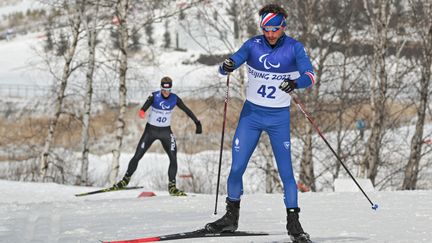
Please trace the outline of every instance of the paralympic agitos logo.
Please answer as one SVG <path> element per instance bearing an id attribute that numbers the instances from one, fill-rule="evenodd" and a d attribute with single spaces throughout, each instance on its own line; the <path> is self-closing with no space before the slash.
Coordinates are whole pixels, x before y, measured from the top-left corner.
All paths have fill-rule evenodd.
<path id="1" fill-rule="evenodd" d="M 277 64 L 273 64 L 266 60 L 268 59 L 266 57 L 270 54 L 264 54 L 259 57 L 259 62 L 263 63 L 266 70 L 270 69 L 271 67 L 275 68 L 279 68 L 280 67 L 280 63 L 278 62 Z"/>
<path id="2" fill-rule="evenodd" d="M 163 110 L 170 109 L 170 105 L 165 105 L 165 101 L 161 101 L 159 104 L 160 106 Z"/>

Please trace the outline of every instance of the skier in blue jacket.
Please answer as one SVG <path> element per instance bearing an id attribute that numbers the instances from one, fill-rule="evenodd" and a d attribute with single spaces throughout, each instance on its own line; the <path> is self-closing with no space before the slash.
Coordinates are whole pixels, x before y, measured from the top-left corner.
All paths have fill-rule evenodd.
<path id="1" fill-rule="evenodd" d="M 176 153 L 177 151 L 177 147 L 175 137 L 171 129 L 171 120 L 172 112 L 175 106 L 179 107 L 182 110 L 193 120 L 196 126 L 196 134 L 202 134 L 202 126 L 200 122 L 190 109 L 186 106 L 180 97 L 171 92 L 172 86 L 172 79 L 169 77 L 163 77 L 161 80 L 161 89 L 154 92 L 150 95 L 142 107 L 139 111 L 139 116 L 144 120 L 146 112 L 149 108 L 152 108 L 143 134 L 139 142 L 134 155 L 130 161 L 126 172 L 122 180 L 112 186 L 119 189 L 126 187 L 127 186 L 133 174 L 137 168 L 139 160 L 143 157 L 145 153 L 150 147 L 155 140 L 160 140 L 163 147 L 169 158 L 170 162 L 168 169 L 168 190 L 171 196 L 184 196 L 187 194 L 176 187 L 177 159 Z"/>
<path id="2" fill-rule="evenodd" d="M 246 92 L 246 100 L 240 115 L 232 146 L 232 164 L 227 183 L 226 214 L 221 218 L 204 226 L 208 232 L 234 232 L 238 227 L 240 201 L 243 190 L 242 177 L 246 169 L 249 160 L 258 142 L 260 136 L 263 131 L 268 133 L 284 190 L 284 202 L 287 213 L 287 230 L 293 242 L 311 242 L 308 234 L 303 230 L 299 220 L 298 193 L 292 167 L 290 135 L 290 111 L 291 97 L 289 93 L 296 89 L 306 88 L 314 85 L 314 74 L 312 66 L 303 46 L 299 41 L 285 35 L 287 12 L 277 4 L 269 4 L 259 10 L 260 20 L 260 25 L 263 35 L 256 36 L 246 41 L 238 51 L 220 65 L 219 72 L 226 75 L 246 63 L 248 76 L 248 82 Z"/>

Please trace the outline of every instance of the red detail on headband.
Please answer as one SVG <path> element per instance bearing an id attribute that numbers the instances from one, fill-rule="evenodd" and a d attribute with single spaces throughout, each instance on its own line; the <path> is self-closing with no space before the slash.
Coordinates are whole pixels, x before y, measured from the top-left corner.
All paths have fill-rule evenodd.
<path id="1" fill-rule="evenodd" d="M 278 14 L 272 13 L 270 13 L 262 20 L 261 25 L 261 26 L 265 26 L 267 23 L 269 21 Z"/>

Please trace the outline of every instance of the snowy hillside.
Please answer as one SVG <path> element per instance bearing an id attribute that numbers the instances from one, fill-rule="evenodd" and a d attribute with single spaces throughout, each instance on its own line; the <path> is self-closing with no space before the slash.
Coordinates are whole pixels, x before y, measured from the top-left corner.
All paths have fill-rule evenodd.
<path id="1" fill-rule="evenodd" d="M 46 184 L 0 181 L 0 190 L 3 194 L 0 198 L 0 242 L 42 242 L 46 243 L 55 242 L 97 242 L 101 240 L 122 240 L 194 230 L 224 214 L 224 196 L 219 197 L 218 216 L 213 216 L 215 195 L 199 194 L 186 197 L 171 197 L 164 191 L 156 191 L 156 197 L 137 197 L 143 191 L 151 191 L 151 188 L 119 192 L 114 192 L 84 197 L 75 197 L 74 194 L 93 190 L 94 188 L 77 187 L 54 184 Z M 402 192 L 381 192 L 369 193 L 372 200 L 381 206 L 377 211 L 373 211 L 365 198 L 359 193 L 350 192 L 340 193 L 304 193 L 299 195 L 300 205 L 302 209 L 301 220 L 304 227 L 310 234 L 313 241 L 319 243 L 349 242 L 394 243 L 432 242 L 432 232 L 429 227 L 432 223 L 432 195 L 431 191 L 406 191 Z M 285 230 L 285 211 L 281 194 L 245 194 L 242 201 L 240 215 L 239 230 L 258 231 L 269 232 L 269 236 L 215 238 L 191 240 L 180 240 L 175 242 L 290 242 Z"/>
<path id="2" fill-rule="evenodd" d="M 204 41 L 212 53 L 229 53 L 223 42 L 216 37 L 211 37 L 210 41 L 207 37 L 203 37 L 198 35 L 192 40 L 180 21 L 173 17 L 169 29 L 170 35 L 178 37 L 179 47 L 183 51 L 176 51 L 173 45 L 166 49 L 161 47 L 165 30 L 163 22 L 154 22 L 154 37 L 156 43 L 150 47 L 146 42 L 144 35 L 141 39 L 141 51 L 136 53 L 129 53 L 128 70 L 129 101 L 141 101 L 146 98 L 148 93 L 158 88 L 160 79 L 164 76 L 171 76 L 174 81 L 174 91 L 186 97 L 191 96 L 208 96 L 214 93 L 207 94 L 201 92 L 197 94 L 197 89 L 212 85 L 222 77 L 217 74 L 217 65 L 210 66 L 197 63 L 199 56 L 207 53 L 197 42 Z M 48 91 L 52 84 L 56 83 L 55 79 L 45 63 L 46 59 L 43 47 L 46 43 L 46 34 L 43 29 L 36 32 L 25 34 L 18 34 L 9 41 L 0 41 L 0 53 L 8 58 L 1 59 L 0 63 L 3 67 L 0 71 L 0 95 L 11 95 L 29 99 L 34 96 L 41 96 L 42 91 Z M 115 73 L 105 74 L 112 70 L 97 70 L 94 80 L 96 102 L 100 99 L 109 100 L 104 92 L 113 85 L 107 77 L 115 76 Z M 17 12 L 24 12 L 30 9 L 39 9 L 44 7 L 49 9 L 49 5 L 40 3 L 36 4 L 28 0 L 23 0 L 15 3 L 0 7 L 0 15 Z M 74 73 L 69 81 L 77 86 L 83 79 L 83 75 Z M 107 42 L 111 49 L 109 35 L 103 31 L 100 38 Z M 77 52 L 77 59 L 84 57 L 83 52 Z M 59 57 L 57 65 L 63 64 L 63 60 Z M 112 92 L 109 96 L 117 97 L 117 92 Z M 194 30 L 187 31 L 200 33 L 202 29 Z M 85 43 L 80 43 L 81 49 L 85 49 Z M 98 55 L 103 56 L 102 51 L 98 49 Z M 107 60 L 98 56 L 102 62 Z M 62 66 L 57 66 L 58 70 L 62 70 Z M 81 90 L 75 87 L 74 92 Z M 23 93 L 22 89 L 30 89 Z M 110 56 L 116 56 L 112 52 Z M 219 81 L 223 82 L 223 78 Z M 176 5 L 173 5 L 174 10 Z"/>
<path id="3" fill-rule="evenodd" d="M 40 9 L 44 7 L 44 5 L 40 2 L 42 1 L 24 0 L 15 0 L 13 1 L 7 0 L 2 2 L 0 5 L 0 17 L 3 17 L 3 15 L 11 14 L 11 13 L 27 11 L 27 10 Z"/>

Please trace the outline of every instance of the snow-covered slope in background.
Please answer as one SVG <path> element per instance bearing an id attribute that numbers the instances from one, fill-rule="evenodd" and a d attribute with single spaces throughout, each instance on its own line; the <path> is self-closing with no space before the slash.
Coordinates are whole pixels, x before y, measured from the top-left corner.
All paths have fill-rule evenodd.
<path id="1" fill-rule="evenodd" d="M 31 242 L 98 242 L 98 240 L 112 240 L 129 239 L 194 230 L 200 228 L 206 223 L 215 220 L 224 214 L 224 196 L 219 197 L 218 216 L 213 216 L 215 195 L 197 194 L 186 197 L 171 197 L 164 191 L 156 191 L 156 197 L 137 197 L 143 191 L 151 191 L 151 188 L 107 193 L 84 197 L 75 197 L 74 194 L 92 190 L 96 188 L 77 187 L 46 183 L 47 184 L 0 181 L 0 242 L 26 243 Z M 430 206 L 432 201 L 432 191 L 405 191 L 401 192 L 370 192 L 370 198 L 381 206 L 377 211 L 373 211 L 368 202 L 361 193 L 304 193 L 299 195 L 302 224 L 314 242 L 338 243 L 343 242 L 395 243 L 432 242 L 432 210 Z M 242 199 L 240 215 L 239 230 L 258 231 L 267 231 L 271 236 L 214 238 L 187 240 L 180 240 L 175 242 L 290 242 L 285 229 L 285 211 L 281 194 L 245 194 Z"/>
<path id="2" fill-rule="evenodd" d="M 195 62 L 201 54 L 208 54 L 195 41 L 207 41 L 204 44 L 214 52 L 221 53 L 229 53 L 222 41 L 212 35 L 209 43 L 209 37 L 202 36 L 201 29 L 193 41 L 174 16 L 169 29 L 172 38 L 178 33 L 179 47 L 184 51 L 175 51 L 173 45 L 169 48 L 161 48 L 165 31 L 164 22 L 157 22 L 153 24 L 154 30 L 153 37 L 156 43 L 152 45 L 147 45 L 145 33 L 141 33 L 142 35 L 140 42 L 142 50 L 137 53 L 129 53 L 127 81 L 129 86 L 128 92 L 133 94 L 134 90 L 139 88 L 138 92 L 145 93 L 142 98 L 146 98 L 149 92 L 159 87 L 159 80 L 164 76 L 171 76 L 174 81 L 174 91 L 181 94 L 197 96 L 196 88 L 208 87 L 218 79 L 217 67 L 200 64 Z M 46 89 L 56 82 L 45 63 L 42 51 L 46 38 L 44 31 L 40 30 L 41 32 L 24 35 L 19 34 L 10 41 L 0 40 L 0 50 L 1 56 L 6 58 L 0 58 L 0 64 L 2 68 L 0 72 L 0 91 L 17 87 L 23 89 L 23 85 L 30 85 L 32 89 Z M 49 5 L 35 4 L 28 0 L 23 0 L 10 5 L 0 7 L 0 15 L 16 12 L 24 12 L 30 9 L 50 9 Z M 94 81 L 96 100 L 98 96 L 98 88 L 107 89 L 112 85 L 110 78 L 115 77 L 114 73 L 108 75 L 103 72 L 109 72 L 113 70 L 105 70 L 95 74 Z M 77 86 L 84 79 L 82 75 L 75 72 L 69 80 Z M 85 42 L 80 42 L 82 46 L 76 55 L 75 60 L 87 55 L 85 51 Z M 107 60 L 106 53 L 111 58 L 118 54 L 109 55 L 108 51 L 102 55 L 98 49 L 98 61 Z M 109 33 L 104 32 L 99 35 L 107 37 L 99 37 L 106 41 L 106 45 L 111 47 Z M 59 58 L 55 72 L 62 70 L 63 60 Z M 50 56 L 52 63 L 57 57 Z M 212 48 L 207 46 L 211 44 Z"/>
<path id="3" fill-rule="evenodd" d="M 29 34 L 24 36 L 18 36 L 11 41 L 0 41 L 0 51 L 2 58 L 0 58 L 0 64 L 2 68 L 0 70 L 0 84 L 29 85 L 41 85 L 46 86 L 52 84 L 52 77 L 47 73 L 35 68 L 35 65 L 43 60 L 36 55 L 34 48 L 39 43 L 42 45 L 38 35 L 41 34 Z"/>
<path id="4" fill-rule="evenodd" d="M 2 15 L 7 15 L 13 13 L 20 12 L 24 12 L 28 10 L 41 9 L 46 7 L 40 2 L 42 1 L 26 0 L 15 0 L 13 1 L 8 1 L 5 5 L 5 3 L 0 4 L 0 17 L 5 17 Z"/>

